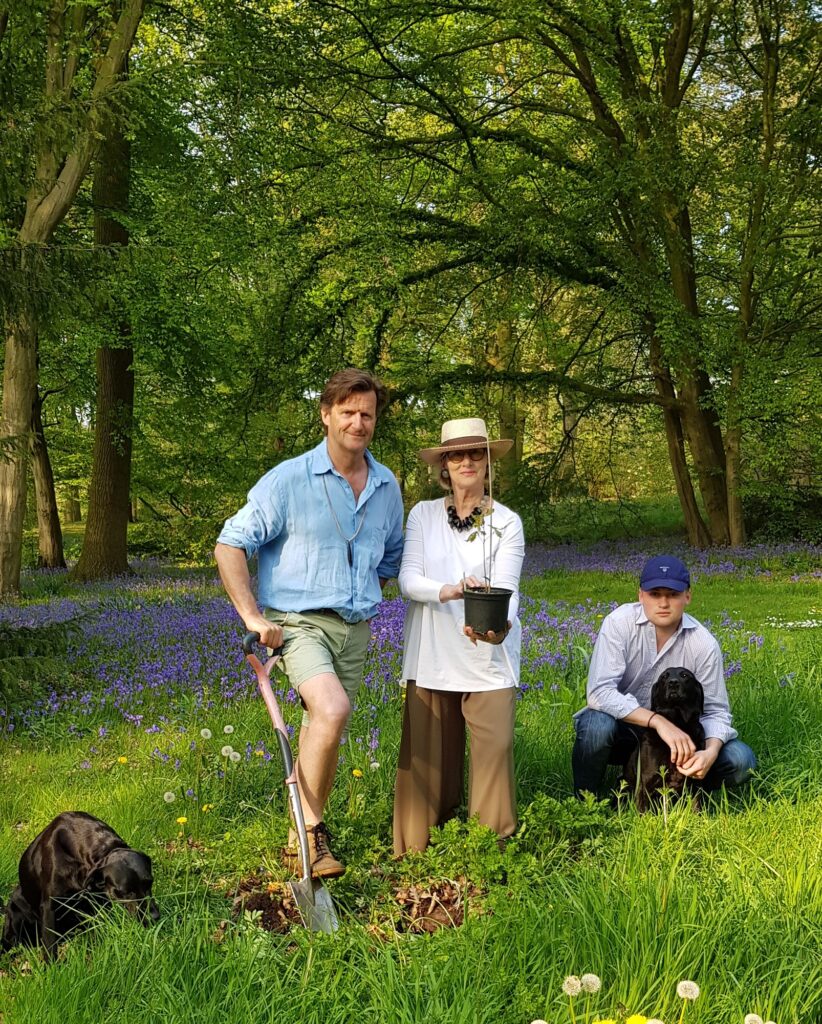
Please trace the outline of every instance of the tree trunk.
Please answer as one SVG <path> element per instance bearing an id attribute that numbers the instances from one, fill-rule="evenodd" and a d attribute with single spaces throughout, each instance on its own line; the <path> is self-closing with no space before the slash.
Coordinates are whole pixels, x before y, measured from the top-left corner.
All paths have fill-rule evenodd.
<path id="1" fill-rule="evenodd" d="M 696 366 L 695 358 L 686 356 L 680 377 L 679 396 L 682 403 L 681 421 L 695 467 L 713 545 L 727 545 L 730 541 L 727 500 L 725 455 L 722 435 L 714 407 L 712 389 L 708 376 Z M 695 337 L 683 339 L 686 352 L 689 345 L 698 347 L 699 311 L 693 256 L 693 242 L 688 207 L 677 208 L 670 199 L 664 219 L 664 236 L 673 293 L 681 306 Z"/>
<path id="2" fill-rule="evenodd" d="M 66 501 L 65 518 L 68 523 L 80 523 L 82 520 L 82 511 L 79 494 L 79 489 L 77 485 L 70 485 L 68 488 L 68 495 Z"/>
<path id="3" fill-rule="evenodd" d="M 517 403 L 515 387 L 503 385 L 500 397 L 497 403 L 500 437 L 513 439 L 514 443 L 512 449 L 495 467 L 495 488 L 501 494 L 510 493 L 516 484 L 522 460 L 525 415 Z M 518 370 L 520 361 L 514 328 L 512 321 L 506 320 L 498 323 L 493 341 L 486 351 L 486 361 L 495 370 L 513 371 Z"/>
<path id="4" fill-rule="evenodd" d="M 44 433 L 42 418 L 42 408 L 43 400 L 36 390 L 31 419 L 30 454 L 35 493 L 38 528 L 38 566 L 42 568 L 65 568 L 62 533 L 54 486 L 54 479 Z"/>
<path id="5" fill-rule="evenodd" d="M 134 382 L 132 349 L 130 345 L 130 324 L 120 321 L 118 347 L 101 347 L 96 352 L 97 390 L 95 437 L 86 526 L 81 554 L 72 576 L 79 579 L 95 579 L 128 573 L 127 530 L 131 506 L 130 486 Z M 124 246 L 128 244 L 128 231 L 114 216 L 128 208 L 130 146 L 121 131 L 112 127 L 102 143 L 94 178 L 93 200 L 95 208 L 95 244 L 103 246 Z"/>
<path id="6" fill-rule="evenodd" d="M 2 411 L 0 422 L 0 437 L 2 444 L 0 451 L 0 600 L 16 596 L 19 592 L 22 551 L 23 521 L 25 516 L 30 424 L 36 385 L 36 356 L 37 330 L 32 316 L 22 310 L 7 324 Z"/>
<path id="7" fill-rule="evenodd" d="M 678 496 L 684 517 L 689 544 L 693 547 L 702 548 L 710 546 L 711 536 L 698 507 L 686 459 L 684 437 L 679 413 L 666 405 L 662 408 L 669 458 L 675 481 Z M 652 330 L 650 336 L 650 361 L 658 394 L 662 397 L 672 399 L 676 397 L 670 374 L 663 361 L 660 342 Z"/>

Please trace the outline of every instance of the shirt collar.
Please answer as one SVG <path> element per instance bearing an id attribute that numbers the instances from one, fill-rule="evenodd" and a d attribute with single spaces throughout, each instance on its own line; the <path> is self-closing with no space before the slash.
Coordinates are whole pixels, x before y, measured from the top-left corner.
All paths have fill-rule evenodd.
<path id="1" fill-rule="evenodd" d="M 336 472 L 328 453 L 327 442 L 325 438 L 310 452 L 312 472 L 318 476 L 328 472 Z M 369 472 L 369 478 L 373 479 L 375 487 L 385 482 L 386 478 L 384 474 L 387 470 L 373 458 L 369 450 L 364 453 Z"/>

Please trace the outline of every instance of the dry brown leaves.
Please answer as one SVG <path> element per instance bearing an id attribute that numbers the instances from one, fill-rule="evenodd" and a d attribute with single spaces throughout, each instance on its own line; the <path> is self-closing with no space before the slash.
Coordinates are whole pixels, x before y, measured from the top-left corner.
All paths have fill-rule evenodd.
<path id="1" fill-rule="evenodd" d="M 397 929 L 419 934 L 434 932 L 442 928 L 455 928 L 461 926 L 465 917 L 468 900 L 478 895 L 478 889 L 472 884 L 464 879 L 433 881 L 425 885 L 412 885 L 398 888 L 395 893 L 395 898 L 401 909 L 402 915 Z"/>

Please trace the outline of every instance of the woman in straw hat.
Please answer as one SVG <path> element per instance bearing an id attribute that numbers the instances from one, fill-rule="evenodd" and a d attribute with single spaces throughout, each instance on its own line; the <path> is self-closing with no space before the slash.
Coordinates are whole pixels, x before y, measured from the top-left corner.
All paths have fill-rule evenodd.
<path id="1" fill-rule="evenodd" d="M 494 500 L 490 530 L 488 516 L 491 509 L 486 487 L 490 479 L 491 463 L 511 449 L 512 440 L 490 440 L 483 419 L 471 418 L 444 422 L 439 446 L 421 450 L 420 457 L 437 472 L 440 484 L 448 492 L 444 498 L 420 502 L 409 512 L 399 586 L 409 603 L 405 621 L 402 675 L 407 687 L 394 807 L 394 851 L 397 856 L 428 845 L 430 828 L 448 820 L 462 803 L 466 728 L 470 737 L 468 812 L 504 838 L 513 833 L 516 825 L 513 754 L 515 688 L 519 679 L 521 629 L 517 616 L 519 579 L 524 553 L 524 537 L 520 517 Z M 491 585 L 510 589 L 509 621 L 505 632 L 478 634 L 464 624 L 463 587 L 481 585 L 491 564 Z M 485 531 L 485 542 L 474 536 L 479 528 Z"/>

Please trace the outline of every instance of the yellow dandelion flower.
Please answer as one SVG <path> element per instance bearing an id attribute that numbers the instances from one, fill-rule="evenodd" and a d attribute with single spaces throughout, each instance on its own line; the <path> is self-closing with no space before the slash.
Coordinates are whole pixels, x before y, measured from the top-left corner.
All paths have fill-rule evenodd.
<path id="1" fill-rule="evenodd" d="M 612 1017 L 607 1019 L 598 1019 L 593 1022 L 593 1024 L 616 1024 L 616 1022 Z"/>
<path id="2" fill-rule="evenodd" d="M 634 1014 L 627 1018 L 626 1024 L 647 1024 L 647 1018 L 643 1015 L 638 1014 Z"/>
<path id="3" fill-rule="evenodd" d="M 201 808 L 202 812 L 207 813 L 211 810 L 212 810 L 214 805 L 210 803 L 206 803 Z"/>
<path id="4" fill-rule="evenodd" d="M 181 816 L 176 819 L 176 823 L 180 825 L 185 825 L 188 821 L 188 820 L 186 816 Z"/>
<path id="5" fill-rule="evenodd" d="M 124 756 L 120 756 L 117 760 L 119 764 L 125 764 L 128 762 L 128 758 Z"/>
<path id="6" fill-rule="evenodd" d="M 352 771 L 352 775 L 356 778 L 362 778 L 363 776 L 363 772 L 359 769 L 353 769 Z"/>

